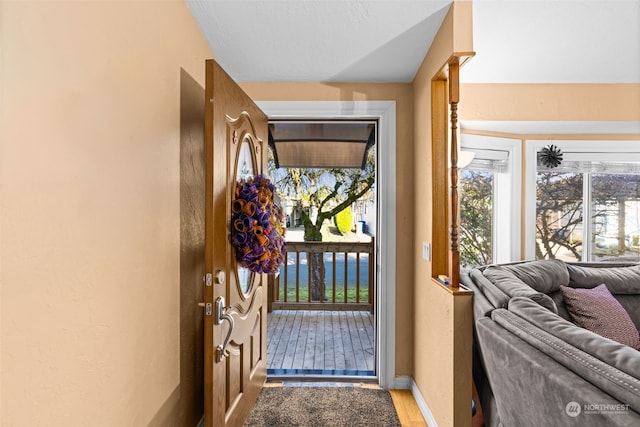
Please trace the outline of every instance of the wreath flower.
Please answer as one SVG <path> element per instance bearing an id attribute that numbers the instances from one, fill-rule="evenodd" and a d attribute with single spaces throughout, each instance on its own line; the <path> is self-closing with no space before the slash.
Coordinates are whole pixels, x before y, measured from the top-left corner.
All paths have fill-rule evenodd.
<path id="1" fill-rule="evenodd" d="M 285 257 L 285 249 L 283 219 L 283 213 L 281 207 L 275 203 L 275 188 L 268 178 L 260 175 L 238 182 L 235 191 L 235 198 L 232 204 L 231 231 L 231 242 L 235 249 L 237 262 L 242 266 L 255 273 L 265 273 L 269 274 L 277 272 Z"/>

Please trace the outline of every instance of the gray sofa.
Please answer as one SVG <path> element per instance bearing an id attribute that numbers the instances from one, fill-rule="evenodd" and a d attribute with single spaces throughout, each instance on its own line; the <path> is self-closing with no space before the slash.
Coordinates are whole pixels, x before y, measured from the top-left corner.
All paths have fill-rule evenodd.
<path id="1" fill-rule="evenodd" d="M 640 351 L 575 325 L 564 302 L 561 286 L 590 289 L 604 283 L 615 298 L 624 308 L 638 330 L 640 326 L 640 265 L 602 264 L 571 264 L 556 260 L 545 260 L 486 266 L 461 272 L 461 283 L 474 291 L 474 378 L 487 426 L 521 427 L 528 426 L 640 426 Z"/>

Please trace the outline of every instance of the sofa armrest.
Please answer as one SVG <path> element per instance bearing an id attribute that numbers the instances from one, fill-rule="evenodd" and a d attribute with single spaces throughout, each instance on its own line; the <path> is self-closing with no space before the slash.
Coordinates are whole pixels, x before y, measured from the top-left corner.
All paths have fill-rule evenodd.
<path id="1" fill-rule="evenodd" d="M 510 297 L 484 276 L 480 270 L 474 269 L 469 272 L 470 279 L 477 287 L 486 298 L 493 308 L 506 308 Z"/>
<path id="2" fill-rule="evenodd" d="M 640 379 L 640 352 L 632 348 L 601 336 L 586 329 L 579 327 L 572 323 L 541 308 L 536 304 L 525 298 L 515 298 L 510 301 L 508 310 L 521 318 L 576 348 L 581 350 L 609 365 L 614 367 L 636 379 Z"/>
<path id="3" fill-rule="evenodd" d="M 550 357 L 569 370 L 588 381 L 623 404 L 628 404 L 634 411 L 640 411 L 640 380 L 571 345 L 559 338 L 536 326 L 510 311 L 503 309 L 492 311 L 492 319 L 501 326 L 533 347 Z M 640 357 L 636 360 L 640 361 Z"/>
<path id="4" fill-rule="evenodd" d="M 470 276 L 471 271 L 467 270 L 462 270 L 460 273 L 460 278 L 462 285 L 473 291 L 473 305 L 474 319 L 479 319 L 488 316 L 491 311 L 496 308 L 489 300 L 484 293 Z"/>
<path id="5" fill-rule="evenodd" d="M 572 417 L 567 414 L 566 407 L 571 402 L 582 404 L 619 404 L 616 400 L 537 349 L 505 329 L 489 318 L 483 318 L 476 322 L 477 332 L 483 352 L 483 357 L 491 387 L 495 395 L 497 407 L 501 423 L 506 426 L 536 427 L 545 425 L 599 427 L 604 425 L 635 426 L 640 424 L 640 415 L 632 409 L 619 414 L 609 413 L 596 413 L 586 416 Z"/>

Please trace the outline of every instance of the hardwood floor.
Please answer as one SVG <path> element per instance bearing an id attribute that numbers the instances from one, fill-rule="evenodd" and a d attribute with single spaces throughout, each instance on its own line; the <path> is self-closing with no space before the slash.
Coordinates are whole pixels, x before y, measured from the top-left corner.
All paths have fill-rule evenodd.
<path id="1" fill-rule="evenodd" d="M 410 390 L 389 390 L 400 422 L 403 427 L 428 427 L 426 422 Z"/>
<path id="2" fill-rule="evenodd" d="M 363 311 L 326 311 L 304 310 L 276 310 L 268 314 L 267 370 L 269 375 L 307 374 L 330 375 L 350 375 L 373 376 L 375 372 L 375 332 L 373 314 Z"/>

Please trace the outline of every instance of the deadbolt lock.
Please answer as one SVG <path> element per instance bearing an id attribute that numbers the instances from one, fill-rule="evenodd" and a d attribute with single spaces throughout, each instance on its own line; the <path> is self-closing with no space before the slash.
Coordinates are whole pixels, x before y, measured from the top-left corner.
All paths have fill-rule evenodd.
<path id="1" fill-rule="evenodd" d="M 217 270 L 215 276 L 215 280 L 216 284 L 224 285 L 226 278 L 225 272 L 222 270 Z"/>

